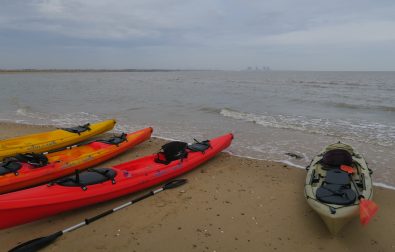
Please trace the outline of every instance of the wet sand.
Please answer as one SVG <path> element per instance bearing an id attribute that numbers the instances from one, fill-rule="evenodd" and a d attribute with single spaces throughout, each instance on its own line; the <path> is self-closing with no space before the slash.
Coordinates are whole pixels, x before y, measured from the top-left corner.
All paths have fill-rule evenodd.
<path id="1" fill-rule="evenodd" d="M 344 228 L 337 237 L 332 237 L 317 214 L 310 209 L 305 200 L 303 194 L 305 171 L 279 163 L 237 157 L 222 153 L 210 161 L 182 177 L 190 181 L 181 187 L 163 192 L 104 218 L 80 229 L 64 235 L 43 251 L 395 251 L 395 220 L 393 216 L 395 209 L 395 191 L 376 187 L 374 200 L 380 207 L 379 212 L 367 227 L 362 227 L 356 219 Z M 24 225 L 0 231 L 1 250 L 5 251 L 24 241 L 53 233 L 80 222 L 101 212 L 126 202 L 140 194 L 134 194 L 122 198 L 72 211 Z M 166 141 L 154 138 L 128 152 L 100 166 L 105 167 L 156 152 Z M 46 127 L 0 123 L 0 138 L 9 137 L 53 129 Z"/>

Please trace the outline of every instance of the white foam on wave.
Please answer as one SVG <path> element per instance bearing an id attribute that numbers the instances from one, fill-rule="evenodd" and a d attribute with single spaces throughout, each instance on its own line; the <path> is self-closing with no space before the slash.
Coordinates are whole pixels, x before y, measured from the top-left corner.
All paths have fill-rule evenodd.
<path id="1" fill-rule="evenodd" d="M 258 115 L 252 113 L 242 112 L 226 108 L 221 110 L 220 114 L 226 117 L 253 123 L 263 126 L 267 127 L 283 129 L 288 129 L 319 134 L 335 134 L 329 132 L 327 127 L 331 124 L 328 120 L 322 119 L 317 118 L 308 120 L 308 119 L 302 116 L 296 116 L 294 117 L 282 115 L 277 115 L 275 116 L 262 114 Z"/>
<path id="2" fill-rule="evenodd" d="M 229 150 L 224 150 L 223 152 L 227 153 L 233 156 L 255 160 L 264 161 L 274 162 L 281 163 L 301 169 L 305 169 L 305 167 L 291 162 L 292 161 L 286 160 L 279 160 L 263 159 L 250 156 L 246 155 L 240 155 L 236 154 L 233 152 Z"/>
<path id="3" fill-rule="evenodd" d="M 373 185 L 378 187 L 387 188 L 385 189 L 395 190 L 395 186 L 393 186 L 383 183 L 378 182 L 374 182 Z"/>
<path id="4" fill-rule="evenodd" d="M 24 107 L 19 107 L 15 112 L 16 117 L 21 119 L 23 120 L 36 119 L 40 120 L 44 120 L 49 118 L 49 116 L 47 113 L 43 113 L 36 111 L 34 111 L 31 107 L 27 106 L 22 106 Z"/>
<path id="5" fill-rule="evenodd" d="M 170 137 L 165 137 L 158 135 L 154 134 L 153 137 L 164 140 L 169 141 L 180 141 L 180 139 L 168 138 Z"/>
<path id="6" fill-rule="evenodd" d="M 60 113 L 46 113 L 34 110 L 29 107 L 20 107 L 12 114 L 7 115 L 2 115 L 1 121 L 11 122 L 23 124 L 38 125 L 48 125 L 58 127 L 64 127 L 83 124 L 101 121 L 109 118 L 102 118 L 97 115 L 84 112 Z"/>
<path id="7" fill-rule="evenodd" d="M 28 114 L 26 109 L 24 108 L 19 108 L 18 110 L 17 108 L 16 114 L 18 115 L 27 116 L 27 114 Z"/>
<path id="8" fill-rule="evenodd" d="M 251 122 L 264 127 L 294 130 L 307 133 L 334 137 L 348 140 L 352 140 L 365 143 L 371 143 L 386 147 L 393 146 L 395 141 L 395 126 L 387 125 L 371 122 L 353 122 L 342 120 L 331 121 L 331 120 L 320 118 L 309 118 L 302 116 L 294 116 L 258 114 L 243 112 L 227 108 L 223 108 L 220 112 L 222 116 L 247 122 Z"/>
<path id="9" fill-rule="evenodd" d="M 299 165 L 292 162 L 288 160 L 274 160 L 272 161 L 283 163 L 300 169 L 304 169 L 307 167 Z"/>
<path id="10" fill-rule="evenodd" d="M 97 115 L 88 113 L 86 112 L 77 112 L 75 113 L 69 113 L 61 115 L 56 118 L 50 120 L 53 125 L 58 126 L 67 126 L 71 125 L 80 124 L 91 123 L 96 121 L 100 121 L 104 119 Z"/>

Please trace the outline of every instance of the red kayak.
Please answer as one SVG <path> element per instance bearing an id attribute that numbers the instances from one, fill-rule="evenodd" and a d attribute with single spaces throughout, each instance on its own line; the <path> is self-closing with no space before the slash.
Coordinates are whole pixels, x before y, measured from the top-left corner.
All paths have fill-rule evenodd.
<path id="1" fill-rule="evenodd" d="M 192 144 L 188 144 L 181 142 L 171 142 L 163 146 L 161 152 L 108 168 L 100 168 L 90 169 L 56 181 L 50 184 L 11 193 L 0 195 L 0 229 L 7 228 L 36 220 L 57 214 L 66 211 L 108 200 L 145 189 L 178 176 L 191 170 L 210 159 L 230 145 L 233 138 L 233 134 L 227 134 L 208 141 L 198 142 Z"/>

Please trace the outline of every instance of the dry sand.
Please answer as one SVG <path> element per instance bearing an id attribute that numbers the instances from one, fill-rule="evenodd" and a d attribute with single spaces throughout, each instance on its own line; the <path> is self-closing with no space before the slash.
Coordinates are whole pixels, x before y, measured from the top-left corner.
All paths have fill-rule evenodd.
<path id="1" fill-rule="evenodd" d="M 190 182 L 179 188 L 166 191 L 113 214 L 96 222 L 65 235 L 43 251 L 270 251 L 395 251 L 395 210 L 394 191 L 376 187 L 374 200 L 380 207 L 378 214 L 367 227 L 361 227 L 357 219 L 345 227 L 338 236 L 332 237 L 317 214 L 310 209 L 303 196 L 305 171 L 279 163 L 241 158 L 222 153 L 214 159 L 182 177 L 187 178 Z M 76 210 L 24 225 L 0 231 L 0 250 L 5 251 L 21 242 L 49 234 L 80 222 L 101 212 L 121 204 L 139 194 L 135 194 L 108 202 Z M 153 139 L 144 143 L 125 154 L 102 165 L 108 166 L 156 152 L 165 141 L 160 139 Z M 47 130 L 51 128 L 3 123 L 0 126 L 0 138 L 8 137 Z"/>

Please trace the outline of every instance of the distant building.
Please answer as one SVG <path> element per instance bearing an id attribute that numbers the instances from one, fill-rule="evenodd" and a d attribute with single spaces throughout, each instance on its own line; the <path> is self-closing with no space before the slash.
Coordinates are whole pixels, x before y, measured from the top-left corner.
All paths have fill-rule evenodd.
<path id="1" fill-rule="evenodd" d="M 248 66 L 246 69 L 246 71 L 269 71 L 271 70 L 269 66 L 263 66 L 260 68 L 256 66 L 254 67 Z"/>

